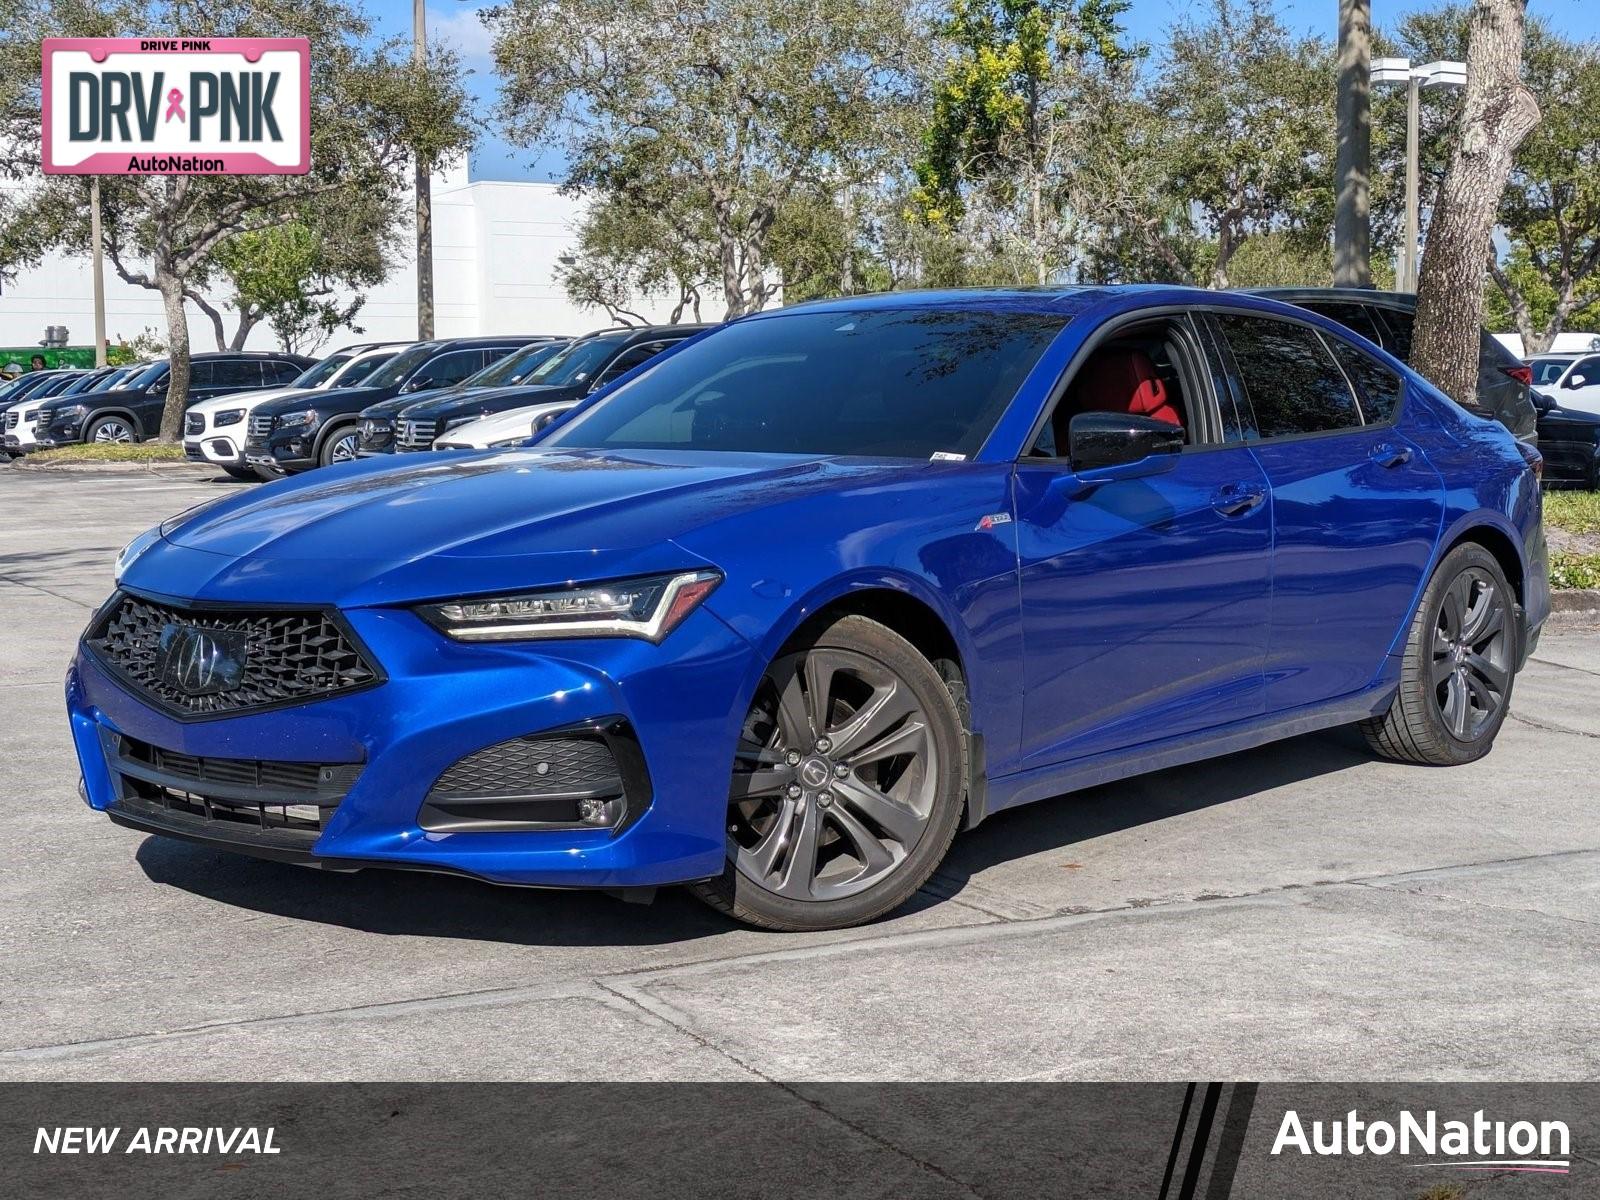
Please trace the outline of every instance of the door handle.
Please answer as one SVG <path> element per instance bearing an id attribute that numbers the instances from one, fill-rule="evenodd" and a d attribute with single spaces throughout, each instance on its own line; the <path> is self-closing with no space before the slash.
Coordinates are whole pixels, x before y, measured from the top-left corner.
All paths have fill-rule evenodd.
<path id="1" fill-rule="evenodd" d="M 1241 515 L 1259 506 L 1265 498 L 1265 489 L 1257 486 L 1234 483 L 1227 485 L 1219 489 L 1213 498 L 1212 504 L 1213 510 L 1223 516 L 1232 517 Z"/>
<path id="2" fill-rule="evenodd" d="M 1379 465 L 1386 468 L 1393 468 L 1406 464 L 1411 460 L 1413 453 L 1409 447 L 1399 446 L 1388 443 L 1382 443 L 1375 447 L 1371 453 L 1372 460 Z"/>

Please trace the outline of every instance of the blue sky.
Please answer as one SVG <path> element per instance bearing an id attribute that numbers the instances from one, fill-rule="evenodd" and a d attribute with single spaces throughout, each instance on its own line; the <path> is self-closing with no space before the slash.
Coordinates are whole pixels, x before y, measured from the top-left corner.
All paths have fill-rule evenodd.
<path id="1" fill-rule="evenodd" d="M 554 155 L 539 156 L 507 145 L 495 135 L 492 120 L 496 83 L 487 35 L 476 14 L 489 5 L 481 0 L 432 0 L 428 7 L 429 40 L 448 41 L 456 47 L 472 74 L 470 86 L 491 126 L 471 163 L 471 177 L 483 179 L 550 179 L 561 170 L 561 160 Z M 1571 37 L 1600 38 L 1600 3 L 1595 0 L 1531 0 L 1529 10 Z M 1180 14 L 1196 7 L 1185 0 L 1133 0 L 1125 21 L 1131 37 L 1159 48 L 1169 27 Z M 1336 27 L 1338 0 L 1281 0 L 1278 7 L 1287 25 L 1299 32 L 1317 32 L 1332 38 Z M 382 34 L 410 35 L 412 0 L 368 0 L 370 9 Z M 1372 0 L 1374 22 L 1381 26 L 1393 24 L 1406 13 L 1437 6 L 1412 0 Z"/>

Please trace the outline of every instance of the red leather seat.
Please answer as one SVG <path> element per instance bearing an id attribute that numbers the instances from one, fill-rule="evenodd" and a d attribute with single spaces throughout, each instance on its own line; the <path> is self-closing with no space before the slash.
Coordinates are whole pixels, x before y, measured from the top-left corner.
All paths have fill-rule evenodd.
<path id="1" fill-rule="evenodd" d="M 1097 352 L 1081 371 L 1073 386 L 1076 411 L 1126 413 L 1151 417 L 1175 425 L 1182 425 L 1182 417 L 1170 400 L 1164 383 L 1157 374 L 1150 358 L 1139 350 L 1110 349 Z"/>

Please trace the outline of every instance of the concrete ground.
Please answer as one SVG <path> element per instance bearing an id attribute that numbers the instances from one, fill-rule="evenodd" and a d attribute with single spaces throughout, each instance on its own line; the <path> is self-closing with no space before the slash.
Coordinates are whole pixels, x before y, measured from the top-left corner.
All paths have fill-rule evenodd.
<path id="1" fill-rule="evenodd" d="M 198 474 L 52 475 L 0 467 L 0 726 L 8 752 L 0 757 L 0 1079 L 1184 1079 L 1578 1080 L 1600 1078 L 1600 690 L 1600 630 L 1551 630 L 1517 686 L 1513 715 L 1491 757 L 1466 769 L 1434 770 L 1377 763 L 1347 731 L 1309 737 L 1004 813 L 958 841 L 947 864 L 905 912 L 871 927 L 828 935 L 776 935 L 737 928 L 675 891 L 642 908 L 597 895 L 508 890 L 415 873 L 336 875 L 253 861 L 123 830 L 82 806 L 62 712 L 61 675 L 89 611 L 109 592 L 113 553 L 138 530 L 235 484 Z"/>

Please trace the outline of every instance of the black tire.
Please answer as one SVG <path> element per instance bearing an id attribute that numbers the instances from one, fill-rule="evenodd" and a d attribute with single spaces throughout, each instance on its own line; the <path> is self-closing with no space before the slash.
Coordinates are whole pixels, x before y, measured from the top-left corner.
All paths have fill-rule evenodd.
<path id="1" fill-rule="evenodd" d="M 287 474 L 284 470 L 258 466 L 247 468 L 254 472 L 254 477 L 261 481 L 271 482 L 287 478 Z"/>
<path id="2" fill-rule="evenodd" d="M 137 424 L 125 417 L 112 414 L 95 418 L 85 427 L 83 438 L 84 443 L 108 442 L 113 443 L 132 443 L 140 440 Z"/>
<path id="3" fill-rule="evenodd" d="M 1518 660 L 1520 632 L 1513 591 L 1495 557 L 1477 543 L 1461 543 L 1446 556 L 1430 579 L 1407 636 L 1399 688 L 1386 712 L 1359 724 L 1369 744 L 1377 754 L 1398 762 L 1446 766 L 1465 764 L 1487 755 L 1508 713 Z M 1497 612 L 1477 618 L 1488 623 L 1480 630 L 1471 620 L 1479 605 L 1497 604 Z M 1471 598 L 1466 612 L 1461 610 L 1461 597 Z M 1454 604 L 1454 618 L 1446 609 Z"/>
<path id="4" fill-rule="evenodd" d="M 359 426 L 354 423 L 346 423 L 336 427 L 326 434 L 318 455 L 319 464 L 325 468 L 339 462 L 354 461 L 356 445 L 359 439 Z M 343 452 L 342 447 L 348 447 L 348 455 Z"/>
<path id="5" fill-rule="evenodd" d="M 250 482 L 257 482 L 261 480 L 261 474 L 255 467 L 243 467 L 223 464 L 222 468 L 226 474 L 235 479 Z"/>
<path id="6" fill-rule="evenodd" d="M 968 742 L 962 715 L 966 695 L 952 664 L 944 664 L 944 676 L 903 637 L 864 616 L 846 615 L 790 645 L 770 666 L 747 719 L 732 774 L 728 815 L 729 856 L 721 876 L 691 885 L 693 893 L 719 911 L 757 927 L 789 931 L 837 929 L 869 922 L 899 907 L 925 883 L 945 856 L 961 821 L 968 773 Z M 801 739 L 788 736 L 776 680 L 786 678 L 811 697 L 809 662 L 829 662 L 821 705 L 823 731 L 798 765 L 791 762 Z M 783 868 L 767 879 L 800 880 L 794 889 L 807 895 L 783 894 L 753 877 L 749 865 L 766 844 L 788 840 Z M 758 799 L 754 779 L 784 773 L 788 783 Z M 798 850 L 812 826 L 812 864 L 797 876 Z M 830 733 L 841 740 L 837 751 L 828 746 Z M 786 840 L 777 826 L 782 819 L 791 832 Z"/>

